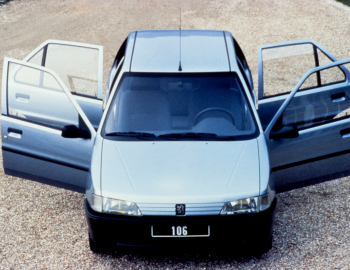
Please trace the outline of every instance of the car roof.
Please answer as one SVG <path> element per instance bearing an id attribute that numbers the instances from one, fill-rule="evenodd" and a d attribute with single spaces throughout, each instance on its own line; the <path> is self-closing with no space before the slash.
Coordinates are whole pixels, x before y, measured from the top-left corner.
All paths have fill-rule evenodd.
<path id="1" fill-rule="evenodd" d="M 180 60 L 182 72 L 221 72 L 230 71 L 230 61 L 227 48 L 225 34 L 231 36 L 228 32 L 209 30 L 149 30 L 133 32 L 132 34 L 136 33 L 131 60 L 130 71 L 135 72 L 179 72 Z"/>

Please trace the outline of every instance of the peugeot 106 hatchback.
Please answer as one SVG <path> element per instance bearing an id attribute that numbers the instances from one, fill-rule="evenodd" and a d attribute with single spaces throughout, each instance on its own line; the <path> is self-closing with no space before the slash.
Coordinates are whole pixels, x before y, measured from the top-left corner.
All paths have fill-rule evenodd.
<path id="1" fill-rule="evenodd" d="M 258 101 L 255 96 L 251 73 L 243 53 L 238 44 L 228 31 L 179 30 L 132 31 L 120 48 L 110 71 L 104 100 L 102 81 L 103 52 L 101 46 L 51 40 L 45 42 L 22 61 L 5 58 L 4 63 L 1 99 L 1 125 L 3 162 L 5 173 L 86 193 L 85 207 L 91 250 L 98 252 L 118 246 L 221 247 L 229 243 L 237 247 L 247 247 L 253 251 L 265 252 L 272 247 L 272 231 L 276 206 L 276 193 L 316 183 L 349 174 L 350 132 L 350 118 L 344 111 L 350 107 L 349 71 L 344 67 L 350 60 L 339 61 L 325 49 L 312 40 L 293 41 L 258 47 Z M 294 84 L 283 83 L 291 78 L 298 79 Z M 298 68 L 303 65 L 309 67 L 301 72 Z"/>

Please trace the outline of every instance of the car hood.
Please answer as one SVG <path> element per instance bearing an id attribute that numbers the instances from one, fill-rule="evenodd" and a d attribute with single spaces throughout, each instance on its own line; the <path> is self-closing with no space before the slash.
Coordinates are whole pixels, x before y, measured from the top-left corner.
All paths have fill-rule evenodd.
<path id="1" fill-rule="evenodd" d="M 242 141 L 122 141 L 104 140 L 103 142 L 101 176 L 102 196 L 140 203 L 196 203 L 223 202 L 247 197 L 259 195 L 259 157 L 257 139 Z"/>

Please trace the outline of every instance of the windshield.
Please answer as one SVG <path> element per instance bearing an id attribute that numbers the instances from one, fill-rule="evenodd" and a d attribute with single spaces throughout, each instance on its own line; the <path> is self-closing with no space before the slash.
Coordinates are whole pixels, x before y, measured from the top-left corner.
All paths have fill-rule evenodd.
<path id="1" fill-rule="evenodd" d="M 169 139 L 180 140 L 193 140 L 197 139 L 210 140 L 241 140 L 255 138 L 259 132 L 249 104 L 241 83 L 236 73 L 124 73 L 107 115 L 103 131 L 103 137 L 110 139 L 121 140 L 132 139 L 165 140 Z"/>

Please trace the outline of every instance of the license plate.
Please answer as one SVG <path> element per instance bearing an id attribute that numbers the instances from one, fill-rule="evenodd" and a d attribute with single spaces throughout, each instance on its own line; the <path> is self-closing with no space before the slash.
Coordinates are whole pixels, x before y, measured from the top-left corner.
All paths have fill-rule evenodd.
<path id="1" fill-rule="evenodd" d="M 156 225 L 151 227 L 151 233 L 152 237 L 209 237 L 210 235 L 210 226 L 208 225 L 200 225 L 195 225 Z"/>

